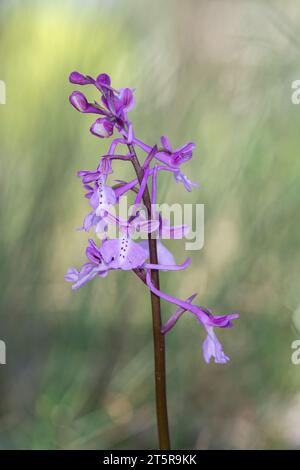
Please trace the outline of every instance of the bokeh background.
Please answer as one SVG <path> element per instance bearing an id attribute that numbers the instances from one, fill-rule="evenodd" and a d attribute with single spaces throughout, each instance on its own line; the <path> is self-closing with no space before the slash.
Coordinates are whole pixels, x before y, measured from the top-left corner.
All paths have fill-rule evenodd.
<path id="1" fill-rule="evenodd" d="M 168 397 L 173 448 L 201 449 L 216 448 L 300 448 L 300 367 L 291 363 L 291 342 L 300 338 L 300 304 L 299 271 L 300 256 L 299 211 L 300 165 L 300 107 L 291 103 L 291 82 L 300 78 L 300 4 L 296 1 L 164 0 L 88 0 L 0 1 L 0 79 L 7 83 L 7 104 L 0 106 L 1 199 L 0 264 L 1 296 L 0 338 L 7 344 L 7 364 L 0 366 L 0 448 L 5 449 L 148 449 L 157 447 L 155 419 L 151 314 L 146 290 L 131 273 L 116 272 L 73 294 L 63 277 L 68 267 L 82 265 L 88 234 L 76 231 L 88 209 L 75 171 L 94 167 L 109 145 L 88 132 L 92 117 L 78 114 L 68 103 L 68 96 L 74 88 L 68 82 L 69 72 L 75 69 L 87 74 L 110 73 L 116 87 L 127 86 L 136 88 L 136 107 L 131 115 L 137 135 L 154 145 L 162 134 L 168 134 L 176 147 L 192 139 L 198 145 L 193 161 L 184 167 L 187 175 L 201 183 L 201 189 L 188 195 L 168 178 L 161 180 L 160 199 L 172 202 L 197 202 L 205 204 L 205 246 L 200 252 L 192 252 L 193 263 L 185 273 L 162 274 L 162 288 L 183 297 L 198 291 L 201 303 L 220 313 L 241 312 L 233 329 L 218 334 L 231 361 L 228 365 L 205 365 L 200 348 L 205 335 L 188 314 L 167 337 Z M 170 242 L 179 262 L 185 257 L 184 243 Z M 116 168 L 120 178 L 132 176 L 125 164 Z M 173 310 L 164 304 L 164 320 Z"/>

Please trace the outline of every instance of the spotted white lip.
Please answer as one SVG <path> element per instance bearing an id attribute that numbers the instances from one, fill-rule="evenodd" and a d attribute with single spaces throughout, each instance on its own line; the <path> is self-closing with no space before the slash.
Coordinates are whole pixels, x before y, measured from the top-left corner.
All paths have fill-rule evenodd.
<path id="1" fill-rule="evenodd" d="M 127 237 L 123 236 L 120 240 L 120 245 L 119 260 L 119 264 L 122 265 L 125 261 L 126 260 L 129 248 L 129 240 Z"/>

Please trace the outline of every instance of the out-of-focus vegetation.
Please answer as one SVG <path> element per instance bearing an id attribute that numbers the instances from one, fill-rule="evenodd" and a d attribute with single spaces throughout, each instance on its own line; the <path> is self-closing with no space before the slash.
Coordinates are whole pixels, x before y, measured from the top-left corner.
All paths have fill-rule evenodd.
<path id="1" fill-rule="evenodd" d="M 76 114 L 67 101 L 72 88 L 66 78 L 73 69 L 94 75 L 104 71 L 112 75 L 114 85 L 135 87 L 137 105 L 132 115 L 138 135 L 154 145 L 162 134 L 169 135 L 175 147 L 193 139 L 198 146 L 193 161 L 185 168 L 188 175 L 201 182 L 201 190 L 188 195 L 169 179 L 170 186 L 160 188 L 160 195 L 171 202 L 203 202 L 205 206 L 205 247 L 199 252 L 192 252 L 193 262 L 185 273 L 162 274 L 162 288 L 184 297 L 198 291 L 200 302 L 220 313 L 238 311 L 242 315 L 232 330 L 218 333 L 231 360 L 228 366 L 205 365 L 201 353 L 202 332 L 190 315 L 183 318 L 167 339 L 169 415 L 174 448 L 264 448 L 299 447 L 300 393 L 300 366 L 291 365 L 291 342 L 300 337 L 299 263 L 300 107 L 291 104 L 291 82 L 300 78 L 299 33 L 300 8 L 297 1 L 196 1 L 190 0 L 58 1 L 0 1 L 0 79 L 7 83 L 7 105 L 0 105 L 1 199 L 0 264 L 1 298 L 0 337 L 7 343 L 7 365 L 0 367 L 0 447 L 29 449 L 154 448 L 156 444 L 151 318 L 147 292 L 131 273 L 116 272 L 73 293 L 62 277 L 69 266 L 81 266 L 88 234 L 76 231 L 88 209 L 76 171 L 95 167 L 108 145 L 88 132 L 92 117 Z M 178 262 L 186 255 L 183 242 L 173 241 Z M 118 166 L 120 177 L 130 177 L 128 168 Z M 172 312 L 164 306 L 164 319 Z"/>

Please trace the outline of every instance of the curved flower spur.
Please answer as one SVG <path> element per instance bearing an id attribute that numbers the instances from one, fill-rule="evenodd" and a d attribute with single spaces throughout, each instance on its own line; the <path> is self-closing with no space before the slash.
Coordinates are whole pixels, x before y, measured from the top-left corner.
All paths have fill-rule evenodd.
<path id="1" fill-rule="evenodd" d="M 95 233 L 103 238 L 99 246 L 89 238 L 86 254 L 88 260 L 79 271 L 73 268 L 68 270 L 65 279 L 73 284 L 71 288 L 75 290 L 97 277 L 106 277 L 109 271 L 118 270 L 133 271 L 150 291 L 151 296 L 155 358 L 155 375 L 157 419 L 159 442 L 160 449 L 170 449 L 167 409 L 164 335 L 172 329 L 182 315 L 186 312 L 192 313 L 207 335 L 202 347 L 204 360 L 208 363 L 212 357 L 216 363 L 226 363 L 229 359 L 223 351 L 221 344 L 215 335 L 214 328 L 230 328 L 234 319 L 239 318 L 238 314 L 214 316 L 209 309 L 195 305 L 193 301 L 197 294 L 194 294 L 186 300 L 179 299 L 161 291 L 159 287 L 159 271 L 171 271 L 184 270 L 190 262 L 190 258 L 180 265 L 176 264 L 173 254 L 163 245 L 161 238 L 184 238 L 189 228 L 185 225 L 172 227 L 155 209 L 157 190 L 157 182 L 159 174 L 167 178 L 170 173 L 188 192 L 199 184 L 191 182 L 181 170 L 181 165 L 191 160 L 195 145 L 190 142 L 174 150 L 166 136 L 161 137 L 161 147 L 151 146 L 136 138 L 132 124 L 127 115 L 135 107 L 133 90 L 128 88 L 115 89 L 111 85 L 111 78 L 106 74 L 101 74 L 95 79 L 77 72 L 72 72 L 69 79 L 71 83 L 82 86 L 93 85 L 100 94 L 100 102 L 89 103 L 82 91 L 74 91 L 69 98 L 71 103 L 78 112 L 94 114 L 98 116 L 90 128 L 90 132 L 101 139 L 111 137 L 115 131 L 120 134 L 110 144 L 107 154 L 102 156 L 96 170 L 82 170 L 77 173 L 82 181 L 91 210 L 84 219 L 82 229 L 88 232 L 93 228 Z M 136 178 L 130 181 L 117 180 L 117 184 L 109 185 L 107 180 L 113 173 L 113 160 L 118 160 L 131 163 L 136 173 Z M 132 212 L 127 221 L 116 216 L 113 209 L 118 205 L 122 197 L 130 191 L 136 193 Z M 179 307 L 164 326 L 161 321 L 160 298 Z M 110 238 L 108 234 L 108 225 L 113 225 L 119 232 L 118 238 Z M 137 154 L 137 148 L 145 154 L 145 161 L 141 164 Z M 137 235 L 148 234 L 148 240 L 136 241 Z M 122 153 L 116 153 L 117 148 L 122 149 Z M 149 190 L 151 184 L 151 195 Z"/>

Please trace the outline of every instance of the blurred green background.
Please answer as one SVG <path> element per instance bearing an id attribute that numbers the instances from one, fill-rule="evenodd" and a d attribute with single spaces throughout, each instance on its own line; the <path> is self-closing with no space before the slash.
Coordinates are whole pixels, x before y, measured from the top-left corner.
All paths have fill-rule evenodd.
<path id="1" fill-rule="evenodd" d="M 131 449 L 156 447 L 151 314 L 147 292 L 131 273 L 116 272 L 73 293 L 63 278 L 68 266 L 81 266 L 88 234 L 76 231 L 88 209 L 75 171 L 94 167 L 109 144 L 89 134 L 92 117 L 76 113 L 67 100 L 74 87 L 68 83 L 68 73 L 74 69 L 94 76 L 103 71 L 112 75 L 114 86 L 136 87 L 136 107 L 131 116 L 139 137 L 154 145 L 162 134 L 169 135 L 175 147 L 192 139 L 198 145 L 193 161 L 184 167 L 187 175 L 201 183 L 201 190 L 187 194 L 167 178 L 163 179 L 159 196 L 171 202 L 197 202 L 205 204 L 205 246 L 200 252 L 191 252 L 193 263 L 185 273 L 162 274 L 162 289 L 183 297 L 199 292 L 199 302 L 221 313 L 240 312 L 241 316 L 232 330 L 218 332 L 231 362 L 225 366 L 204 363 L 200 349 L 204 334 L 188 314 L 167 337 L 168 397 L 172 440 L 174 448 L 300 448 L 300 368 L 291 363 L 291 341 L 300 338 L 300 298 L 299 279 L 300 248 L 299 197 L 300 175 L 300 107 L 291 103 L 291 82 L 300 78 L 300 6 L 298 1 L 156 0 L 15 1 L 0 0 L 0 79 L 7 83 L 7 104 L 0 106 L 1 197 L 0 266 L 1 296 L 0 338 L 7 344 L 7 364 L 0 366 L 0 447 L 4 449 Z M 179 262 L 185 257 L 184 243 L 177 241 L 170 242 Z M 121 179 L 131 176 L 126 165 L 115 169 Z M 164 304 L 164 320 L 173 310 Z"/>

